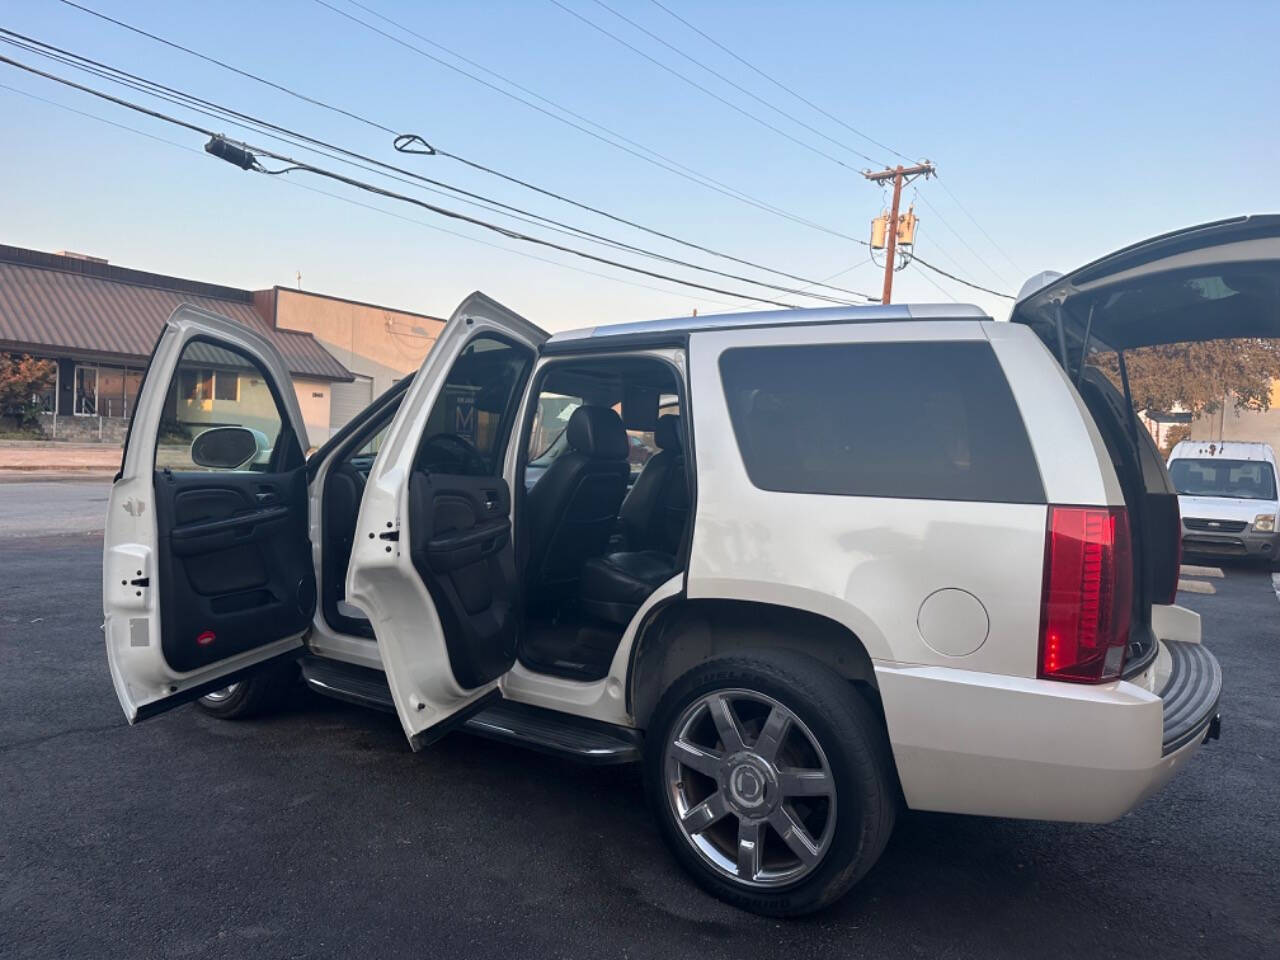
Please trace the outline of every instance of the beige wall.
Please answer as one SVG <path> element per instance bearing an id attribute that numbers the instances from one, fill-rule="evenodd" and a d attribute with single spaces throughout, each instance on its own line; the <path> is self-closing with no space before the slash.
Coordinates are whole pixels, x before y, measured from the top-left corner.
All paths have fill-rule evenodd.
<path id="1" fill-rule="evenodd" d="M 330 437 L 330 404 L 331 394 L 329 381 L 313 380 L 295 376 L 293 382 L 299 405 L 307 432 L 309 444 L 313 447 L 318 447 Z"/>
<path id="2" fill-rule="evenodd" d="M 1202 416 L 1191 424 L 1191 440 L 1227 440 L 1261 442 L 1269 443 L 1275 450 L 1280 451 L 1280 381 L 1273 381 L 1270 400 L 1271 406 L 1267 411 L 1239 411 L 1231 407 L 1213 414 Z"/>
<path id="3" fill-rule="evenodd" d="M 379 395 L 396 381 L 418 370 L 443 326 L 443 321 L 408 313 L 278 287 L 256 295 L 259 309 L 271 320 L 270 310 L 274 309 L 274 322 L 278 328 L 311 333 L 350 371 L 372 378 L 374 396 Z"/>

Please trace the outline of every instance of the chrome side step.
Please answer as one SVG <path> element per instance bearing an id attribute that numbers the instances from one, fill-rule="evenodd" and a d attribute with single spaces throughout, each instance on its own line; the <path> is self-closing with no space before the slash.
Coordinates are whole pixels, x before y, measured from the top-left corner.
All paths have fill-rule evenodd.
<path id="1" fill-rule="evenodd" d="M 638 762 L 642 755 L 642 735 L 635 730 L 515 702 L 498 700 L 468 717 L 456 728 L 460 731 L 595 765 Z M 309 687 L 321 694 L 385 712 L 395 712 L 389 687 L 383 672 L 323 658 L 307 657 L 302 660 L 302 674 Z"/>

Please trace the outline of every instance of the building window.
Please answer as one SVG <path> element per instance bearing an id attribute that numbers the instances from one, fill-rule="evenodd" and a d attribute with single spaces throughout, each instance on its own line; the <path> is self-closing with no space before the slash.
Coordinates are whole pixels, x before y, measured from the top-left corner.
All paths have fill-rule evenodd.
<path id="1" fill-rule="evenodd" d="M 214 381 L 214 399 L 222 401 L 238 402 L 240 396 L 239 383 L 239 378 L 238 374 L 223 370 L 217 372 Z"/>
<path id="2" fill-rule="evenodd" d="M 57 407 L 57 395 L 60 371 L 55 361 L 46 361 L 53 365 L 53 375 L 45 385 L 34 392 L 31 399 L 40 413 L 56 413 Z"/>
<path id="3" fill-rule="evenodd" d="M 96 366 L 87 366 L 77 365 L 75 369 L 74 390 L 74 404 L 73 411 L 75 415 L 92 416 L 97 414 L 98 370 Z"/>
<path id="4" fill-rule="evenodd" d="M 99 416 L 125 419 L 132 414 L 141 382 L 142 371 L 106 365 L 77 365 L 75 369 L 75 392 L 73 412 L 81 416 Z"/>

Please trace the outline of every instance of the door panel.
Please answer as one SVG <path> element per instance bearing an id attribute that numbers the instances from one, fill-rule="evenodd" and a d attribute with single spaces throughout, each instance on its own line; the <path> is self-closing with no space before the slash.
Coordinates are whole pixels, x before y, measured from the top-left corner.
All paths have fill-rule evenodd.
<path id="1" fill-rule="evenodd" d="M 410 506 L 411 556 L 417 572 L 427 586 L 440 616 L 451 670 L 460 687 L 470 690 L 496 679 L 514 664 L 520 611 L 519 590 L 512 548 L 509 489 L 501 477 L 448 476 L 415 471 L 410 479 Z"/>
<path id="2" fill-rule="evenodd" d="M 316 590 L 306 529 L 306 479 L 303 467 L 277 475 L 233 475 L 223 476 L 160 474 L 155 485 L 157 524 L 161 532 L 160 571 L 160 615 L 165 626 L 162 643 L 165 659 L 175 670 L 187 672 L 252 649 L 277 638 L 303 632 L 315 610 Z"/>
<path id="3" fill-rule="evenodd" d="M 494 692 L 496 681 L 514 662 L 522 602 L 512 546 L 511 490 L 501 474 L 518 407 L 537 353 L 547 334 L 482 294 L 473 294 L 454 312 L 406 394 L 367 478 L 347 574 L 346 597 L 371 620 L 397 713 L 415 750 L 433 740 L 447 722 Z"/>
<path id="4" fill-rule="evenodd" d="M 316 592 L 307 531 L 307 479 L 304 465 L 305 431 L 288 370 L 272 343 L 245 325 L 184 305 L 169 318 L 152 356 L 131 421 L 123 462 L 110 493 L 104 536 L 103 602 L 108 660 L 118 698 L 130 723 L 149 717 L 301 650 L 303 636 L 314 609 Z M 236 444 L 206 442 L 214 429 L 222 440 L 239 432 Z"/>

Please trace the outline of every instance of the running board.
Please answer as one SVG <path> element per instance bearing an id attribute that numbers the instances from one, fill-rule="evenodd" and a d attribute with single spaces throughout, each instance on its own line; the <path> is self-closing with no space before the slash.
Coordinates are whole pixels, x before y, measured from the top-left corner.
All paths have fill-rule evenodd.
<path id="1" fill-rule="evenodd" d="M 498 700 L 468 717 L 456 728 L 460 731 L 596 765 L 638 762 L 642 754 L 642 734 L 632 729 L 506 700 Z M 323 658 L 307 657 L 302 662 L 302 674 L 307 684 L 318 693 L 385 712 L 396 712 L 389 688 L 383 672 Z"/>

